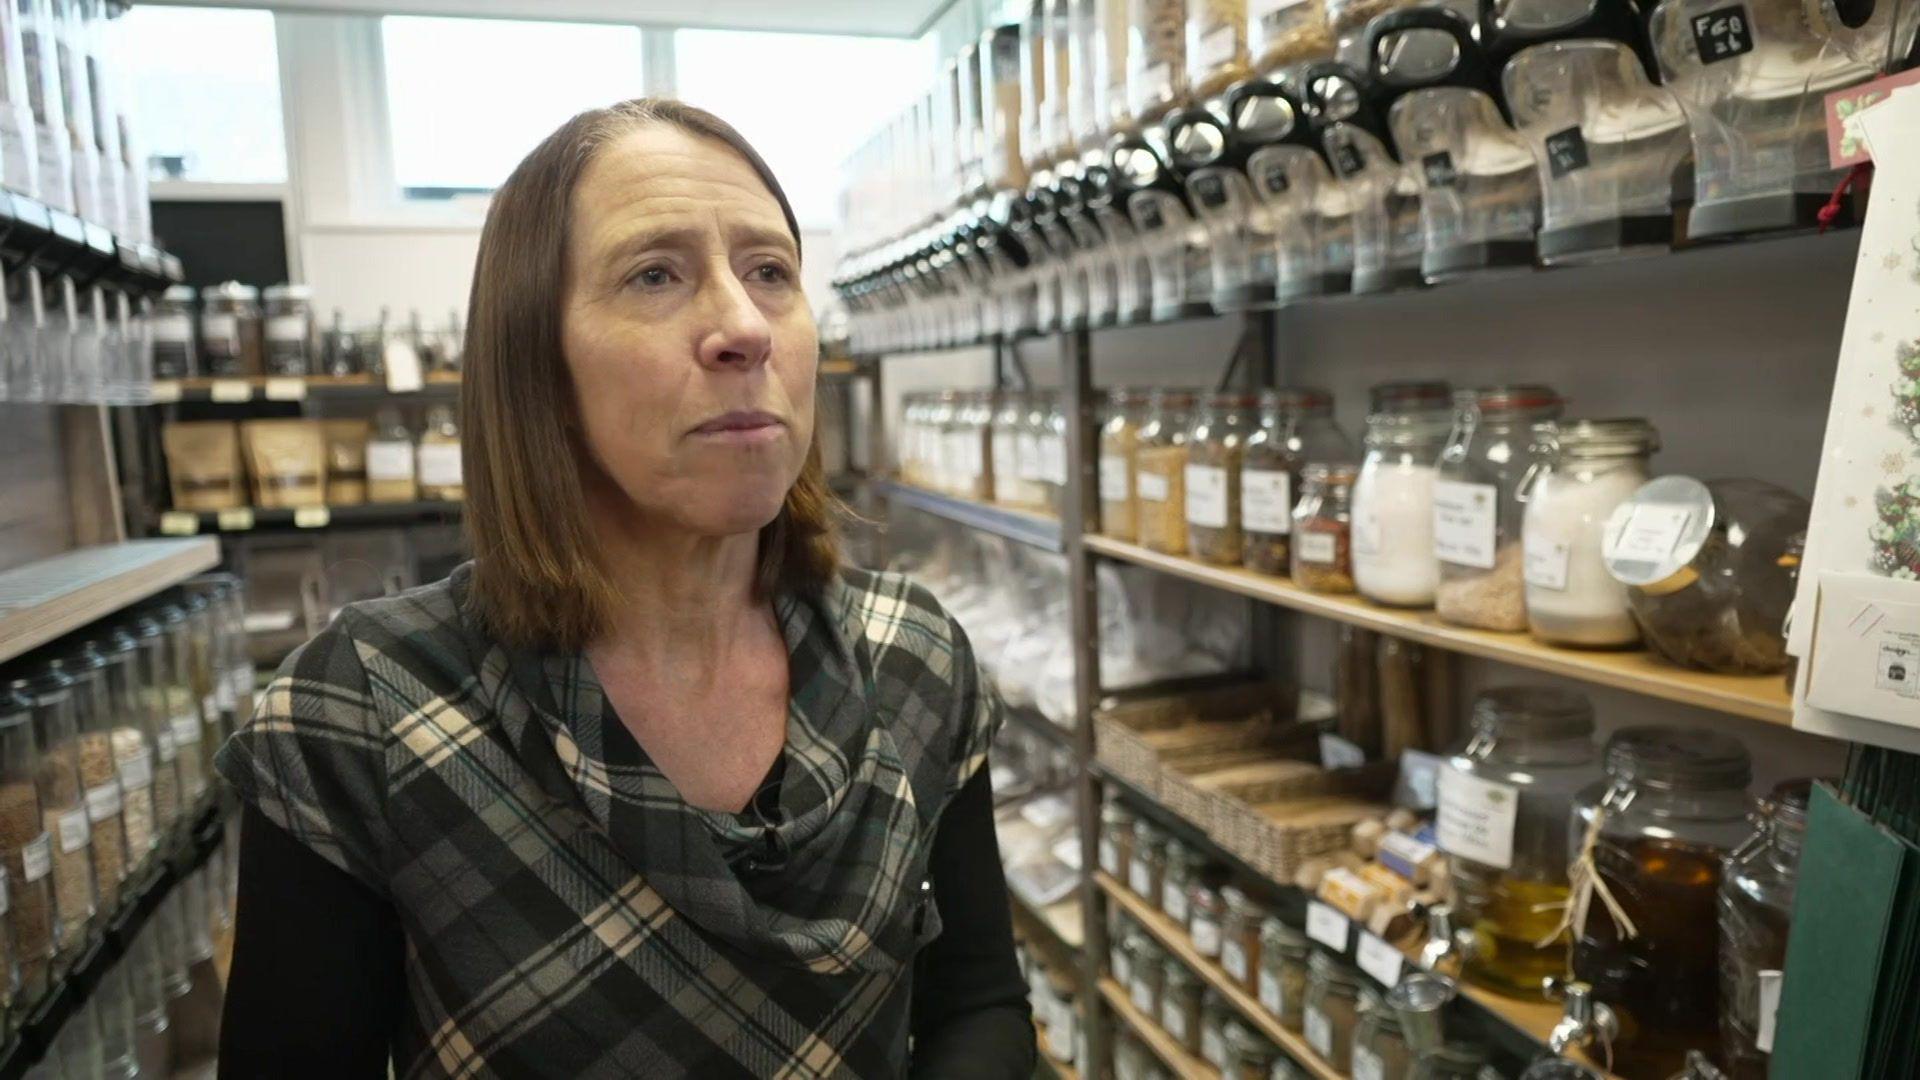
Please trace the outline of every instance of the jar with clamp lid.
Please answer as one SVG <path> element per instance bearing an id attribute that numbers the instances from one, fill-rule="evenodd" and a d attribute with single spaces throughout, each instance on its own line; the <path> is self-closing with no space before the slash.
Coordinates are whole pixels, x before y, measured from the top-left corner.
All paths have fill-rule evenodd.
<path id="1" fill-rule="evenodd" d="M 1138 538 L 1138 501 L 1135 488 L 1134 461 L 1140 430 L 1145 423 L 1150 397 L 1148 391 L 1132 388 L 1119 388 L 1110 393 L 1100 438 L 1099 475 L 1101 509 L 1100 530 L 1102 535 L 1131 543 Z"/>
<path id="2" fill-rule="evenodd" d="M 1268 1080 L 1275 1061 L 1280 1055 L 1279 1049 L 1261 1033 L 1238 1021 L 1228 1023 L 1225 1033 L 1229 1066 L 1224 1075 L 1225 1080 Z"/>
<path id="3" fill-rule="evenodd" d="M 1624 587 L 1609 574 L 1602 550 L 1605 528 L 1614 510 L 1650 478 L 1650 457 L 1660 444 L 1657 431 L 1643 419 L 1549 421 L 1534 426 L 1534 468 L 1522 482 L 1519 496 L 1525 503 L 1522 524 L 1528 622 L 1533 636 L 1556 644 L 1600 648 L 1631 646 L 1640 640 Z"/>
<path id="4" fill-rule="evenodd" d="M 1721 1021 L 1721 1055 L 1732 1080 L 1767 1080 L 1770 1053 L 1760 1048 L 1760 1033 L 1773 1027 L 1769 1011 L 1777 1008 L 1801 853 L 1805 839 L 1811 782 L 1805 779 L 1782 782 L 1761 805 L 1755 833 L 1728 857 L 1719 896 Z"/>
<path id="5" fill-rule="evenodd" d="M 1376 603 L 1396 607 L 1421 608 L 1434 603 L 1439 567 L 1434 554 L 1434 496 L 1436 464 L 1452 430 L 1452 415 L 1446 410 L 1427 409 L 1416 411 L 1376 411 L 1368 420 L 1365 438 L 1367 453 L 1355 480 L 1352 495 L 1352 567 L 1356 591 Z"/>
<path id="6" fill-rule="evenodd" d="M 1295 583 L 1314 592 L 1349 593 L 1354 590 L 1351 561 L 1351 491 L 1358 472 L 1351 464 L 1316 464 L 1303 469 L 1301 495 L 1293 513 L 1292 576 Z"/>
<path id="7" fill-rule="evenodd" d="M 152 346 L 153 377 L 157 379 L 184 379 L 196 374 L 196 353 L 194 347 L 194 308 L 196 292 L 191 285 L 175 285 L 167 288 L 153 306 L 148 318 L 148 331 Z"/>
<path id="8" fill-rule="evenodd" d="M 1185 502 L 1185 474 L 1188 455 L 1188 433 L 1195 396 L 1192 392 L 1164 390 L 1154 393 L 1146 424 L 1141 428 L 1135 455 L 1136 490 L 1138 501 L 1138 533 L 1140 545 L 1161 554 L 1184 555 L 1188 551 Z"/>
<path id="9" fill-rule="evenodd" d="M 1168 837 L 1164 830 L 1145 820 L 1135 822 L 1128 878 L 1129 888 L 1147 904 L 1158 910 L 1163 889 Z"/>
<path id="10" fill-rule="evenodd" d="M 1443 621 L 1474 628 L 1505 631 L 1526 630 L 1520 484 L 1532 461 L 1531 425 L 1558 417 L 1563 406 L 1560 396 L 1548 387 L 1523 385 L 1464 390 L 1456 393 L 1454 431 L 1440 458 L 1434 492 L 1434 543 L 1440 569 L 1435 608 Z"/>
<path id="11" fill-rule="evenodd" d="M 1246 440 L 1241 476 L 1243 541 L 1241 564 L 1249 570 L 1282 576 L 1291 573 L 1292 514 L 1306 465 L 1313 463 L 1339 464 L 1353 459 L 1352 442 L 1332 418 L 1333 396 L 1324 390 L 1296 387 L 1265 390 L 1260 396 L 1259 427 Z"/>
<path id="12" fill-rule="evenodd" d="M 1205 864 L 1199 853 L 1178 839 L 1170 839 L 1167 845 L 1161 897 L 1159 904 L 1164 914 L 1184 930 L 1188 927 L 1190 912 L 1190 892 L 1199 879 Z"/>
<path id="13" fill-rule="evenodd" d="M 1238 565 L 1242 556 L 1241 488 L 1243 449 L 1256 424 L 1256 397 L 1241 393 L 1221 393 L 1210 396 L 1195 416 L 1189 432 L 1185 473 L 1185 509 L 1188 551 L 1194 558 L 1221 565 Z"/>

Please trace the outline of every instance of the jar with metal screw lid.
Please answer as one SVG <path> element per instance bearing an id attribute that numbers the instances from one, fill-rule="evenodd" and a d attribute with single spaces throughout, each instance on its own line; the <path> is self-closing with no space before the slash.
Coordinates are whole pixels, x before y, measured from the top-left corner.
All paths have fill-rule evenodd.
<path id="1" fill-rule="evenodd" d="M 1226 914 L 1220 959 L 1227 974 L 1250 991 L 1257 990 L 1262 926 L 1267 917 L 1266 909 L 1235 886 L 1227 886 L 1220 891 L 1226 907 Z"/>
<path id="2" fill-rule="evenodd" d="M 261 355 L 259 289 L 238 282 L 230 281 L 201 289 L 200 340 L 203 372 L 212 377 L 237 377 L 261 373 Z"/>
<path id="3" fill-rule="evenodd" d="M 1150 822 L 1140 819 L 1135 823 L 1131 862 L 1128 875 L 1128 883 L 1131 890 L 1155 909 L 1159 908 L 1163 887 L 1168 837 L 1164 831 Z"/>
<path id="4" fill-rule="evenodd" d="M 1221 891 L 1203 880 L 1192 887 L 1189 894 L 1189 933 L 1196 951 L 1203 957 L 1215 959 L 1220 956 L 1226 924 L 1227 906 Z"/>
<path id="5" fill-rule="evenodd" d="M 1187 929 L 1190 909 L 1189 894 L 1204 865 L 1204 861 L 1194 849 L 1176 839 L 1168 841 L 1165 859 L 1165 868 L 1160 906 L 1164 914 L 1183 929 Z"/>
<path id="6" fill-rule="evenodd" d="M 1204 984 L 1198 975 L 1177 958 L 1168 957 L 1163 974 L 1159 1020 L 1163 1029 L 1189 1053 L 1197 1054 L 1201 1051 L 1202 1027 L 1202 1007 Z"/>
<path id="7" fill-rule="evenodd" d="M 1302 932 L 1277 918 L 1269 917 L 1261 925 L 1261 946 L 1257 995 L 1260 1005 L 1290 1030 L 1298 1031 L 1302 1028 L 1304 1003 L 1309 979 L 1310 942 Z"/>

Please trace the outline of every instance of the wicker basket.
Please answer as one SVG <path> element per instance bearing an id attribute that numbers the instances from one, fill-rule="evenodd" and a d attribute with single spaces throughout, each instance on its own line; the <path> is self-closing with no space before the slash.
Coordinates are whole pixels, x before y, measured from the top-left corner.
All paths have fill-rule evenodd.
<path id="1" fill-rule="evenodd" d="M 1276 683 L 1236 681 L 1176 690 L 1133 691 L 1106 700 L 1094 719 L 1096 760 L 1114 776 L 1156 799 L 1160 798 L 1161 754 L 1207 743 L 1215 726 L 1207 721 L 1243 721 L 1252 716 L 1268 716 L 1281 689 Z"/>
<path id="2" fill-rule="evenodd" d="M 1347 849 L 1353 826 L 1365 820 L 1384 816 L 1388 808 L 1377 803 L 1340 796 L 1289 800 L 1263 804 L 1253 808 L 1264 823 L 1254 828 L 1260 835 L 1252 847 L 1252 857 L 1241 857 L 1274 881 L 1291 882 L 1303 862 Z"/>

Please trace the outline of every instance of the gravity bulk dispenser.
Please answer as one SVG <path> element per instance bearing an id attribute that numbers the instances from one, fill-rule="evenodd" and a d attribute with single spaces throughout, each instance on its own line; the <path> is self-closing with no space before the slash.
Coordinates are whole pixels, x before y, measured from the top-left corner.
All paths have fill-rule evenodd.
<path id="1" fill-rule="evenodd" d="M 1353 251 L 1352 292 L 1373 293 L 1422 283 L 1421 268 L 1422 244 L 1419 185 L 1402 162 L 1388 128 L 1378 90 L 1359 70 L 1341 62 L 1325 61 L 1307 65 L 1299 74 L 1303 104 L 1318 133 L 1333 177 L 1345 192 L 1350 207 Z"/>
<path id="2" fill-rule="evenodd" d="M 1056 222 L 1070 244 L 1061 279 L 1061 327 L 1067 330 L 1081 329 L 1094 324 L 1096 313 L 1111 310 L 1111 293 L 1106 287 L 1107 278 L 1096 270 L 1103 255 L 1104 237 L 1086 207 L 1084 185 L 1078 163 L 1067 163 L 1057 170 L 1051 194 Z"/>
<path id="3" fill-rule="evenodd" d="M 1490 64 L 1476 40 L 1471 22 L 1445 7 L 1423 6 L 1383 14 L 1368 25 L 1365 54 L 1371 79 L 1380 91 L 1396 146 L 1421 186 L 1422 274 L 1430 282 L 1471 273 L 1529 268 L 1533 263 L 1539 195 L 1534 159 L 1528 145 L 1510 125 Z"/>
<path id="4" fill-rule="evenodd" d="M 1331 293 L 1344 293 L 1350 289 L 1353 265 L 1351 208 L 1345 188 L 1330 174 L 1324 147 L 1308 117 L 1298 90 L 1288 81 L 1252 80 L 1230 91 L 1228 109 L 1236 136 L 1247 144 L 1245 171 L 1255 196 L 1266 206 L 1272 242 L 1274 297 L 1282 302 Z"/>
<path id="5" fill-rule="evenodd" d="M 1271 225 L 1265 204 L 1254 197 L 1244 165 L 1248 146 L 1232 128 L 1229 102 L 1216 100 L 1204 107 L 1186 109 L 1168 120 L 1168 139 L 1175 166 L 1181 171 L 1186 193 L 1207 234 L 1211 277 L 1211 306 L 1217 311 L 1241 310 L 1272 296 L 1273 266 Z"/>
<path id="6" fill-rule="evenodd" d="M 1690 239 L 1709 239 L 1757 232 L 1812 227 L 1840 178 L 1828 155 L 1823 95 L 1911 63 L 1920 5 L 1908 0 L 1859 0 L 1836 5 L 1830 0 L 1664 0 L 1652 13 L 1648 30 L 1663 78 L 1688 116 L 1695 160 L 1695 201 L 1687 227 Z"/>
<path id="7" fill-rule="evenodd" d="M 1106 240 L 1101 272 L 1110 280 L 1113 299 L 1113 323 L 1143 322 L 1150 316 L 1152 304 L 1151 279 L 1145 244 L 1128 213 L 1128 204 L 1135 187 L 1126 174 L 1112 165 L 1109 153 L 1102 152 L 1102 164 L 1084 171 L 1084 190 L 1087 208 L 1099 225 Z"/>
<path id="8" fill-rule="evenodd" d="M 1152 319 L 1157 321 L 1206 314 L 1211 293 L 1211 270 L 1206 231 L 1194 218 L 1182 182 L 1172 163 L 1164 128 L 1154 127 L 1142 135 L 1123 136 L 1114 143 L 1109 156 L 1114 174 L 1124 177 L 1131 190 L 1127 197 L 1127 212 L 1138 234 L 1148 261 Z"/>

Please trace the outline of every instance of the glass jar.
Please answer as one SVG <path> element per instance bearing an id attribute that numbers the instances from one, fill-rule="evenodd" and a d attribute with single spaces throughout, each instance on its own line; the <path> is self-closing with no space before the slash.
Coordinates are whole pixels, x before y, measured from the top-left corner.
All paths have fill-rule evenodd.
<path id="1" fill-rule="evenodd" d="M 1204 881 L 1195 885 L 1189 895 L 1189 933 L 1196 952 L 1207 959 L 1218 959 L 1222 950 L 1228 906 L 1222 892 Z"/>
<path id="2" fill-rule="evenodd" d="M 1370 70 L 1364 50 L 1364 32 L 1367 25 L 1374 18 L 1387 12 L 1416 5 L 1421 0 L 1326 0 L 1327 17 L 1334 41 L 1337 59 L 1354 65 L 1362 71 Z"/>
<path id="3" fill-rule="evenodd" d="M 96 986 L 93 996 L 97 1003 L 101 1045 L 102 1070 L 99 1076 L 119 1080 L 137 1077 L 135 1017 L 129 963 L 121 962 L 109 967 Z"/>
<path id="4" fill-rule="evenodd" d="M 115 629 L 102 643 L 110 705 L 110 744 L 121 792 L 123 825 L 129 874 L 136 873 L 156 846 L 158 833 L 153 794 L 152 714 L 149 700 L 140 684 L 141 675 L 136 641 L 125 629 Z"/>
<path id="5" fill-rule="evenodd" d="M 1373 993 L 1364 991 L 1351 1049 L 1351 1070 L 1353 1080 L 1403 1080 L 1410 1072 L 1414 1063 L 1414 1054 L 1407 1041 L 1398 1015 Z"/>
<path id="6" fill-rule="evenodd" d="M 182 811 L 181 780 L 177 749 L 173 737 L 171 684 L 173 663 L 167 631 L 153 610 L 135 616 L 128 628 L 136 643 L 137 667 L 147 724 L 152 733 L 152 789 L 156 837 L 165 836 L 177 822 Z"/>
<path id="7" fill-rule="evenodd" d="M 1125 933 L 1119 937 L 1120 943 L 1118 962 L 1113 964 L 1113 974 L 1116 981 L 1124 986 L 1131 986 L 1133 972 L 1138 962 L 1138 957 L 1150 942 L 1144 931 L 1129 923 Z"/>
<path id="8" fill-rule="evenodd" d="M 128 848 L 123 814 L 124 800 L 111 740 L 115 725 L 114 702 L 107 681 L 108 664 L 100 642 L 87 641 L 63 658 L 73 679 L 79 736 L 77 746 L 78 769 L 91 835 L 89 847 L 96 890 L 102 910 L 111 910 L 128 871 Z"/>
<path id="9" fill-rule="evenodd" d="M 994 418 L 999 410 L 996 393 L 987 389 L 969 394 L 963 417 L 963 427 L 967 440 L 967 460 L 969 471 L 974 479 L 968 497 L 984 502 L 992 502 L 995 497 L 996 478 L 992 465 L 992 438 Z"/>
<path id="10" fill-rule="evenodd" d="M 1052 434 L 1050 394 L 1042 391 L 1031 391 L 1026 396 L 1026 411 L 1017 441 L 1018 457 L 1016 466 L 1023 492 L 1022 508 L 1035 513 L 1049 506 L 1049 464 L 1047 454 L 1047 439 Z"/>
<path id="11" fill-rule="evenodd" d="M 410 502 L 418 499 L 418 483 L 415 465 L 415 440 L 399 409 L 390 406 L 381 408 L 375 413 L 372 430 L 366 447 L 367 501 L 374 503 Z"/>
<path id="12" fill-rule="evenodd" d="M 1102 808 L 1098 852 L 1100 869 L 1118 881 L 1125 880 L 1131 863 L 1135 817 L 1125 806 L 1109 799 Z"/>
<path id="13" fill-rule="evenodd" d="M 1304 1003 L 1309 979 L 1310 944 L 1304 934 L 1276 918 L 1270 917 L 1262 923 L 1260 961 L 1257 994 L 1261 1006 L 1290 1030 L 1298 1032 L 1302 1028 Z"/>
<path id="14" fill-rule="evenodd" d="M 1199 976 L 1178 959 L 1170 957 L 1165 964 L 1159 1018 L 1162 1027 L 1173 1040 L 1189 1053 L 1197 1054 L 1201 1051 L 1203 983 Z"/>
<path id="15" fill-rule="evenodd" d="M 1220 955 L 1221 965 L 1228 975 L 1251 992 L 1257 991 L 1260 966 L 1261 927 L 1268 915 L 1265 908 L 1234 886 L 1225 886 L 1220 891 L 1226 909 Z"/>
<path id="16" fill-rule="evenodd" d="M 201 775 L 210 781 L 214 774 L 214 758 L 220 746 L 222 735 L 217 689 L 221 674 L 216 667 L 220 652 L 216 619 L 209 597 L 203 593 L 183 589 L 175 592 L 176 602 L 186 614 L 187 669 L 192 702 L 201 723 L 200 737 L 197 743 Z"/>
<path id="17" fill-rule="evenodd" d="M 1021 475 L 1021 442 L 1028 406 L 1028 397 L 1024 392 L 1004 391 L 992 419 L 989 440 L 990 465 L 995 480 L 993 494 L 994 503 L 1014 508 L 1023 508 L 1032 504 L 1027 481 Z"/>
<path id="18" fill-rule="evenodd" d="M 899 461 L 898 468 L 901 482 L 915 486 L 926 487 L 925 449 L 926 425 L 925 421 L 929 403 L 924 393 L 910 393 L 903 396 L 897 453 Z"/>
<path id="19" fill-rule="evenodd" d="M 1128 68 L 1127 81 L 1128 119 L 1133 127 L 1142 127 L 1159 119 L 1184 100 L 1187 84 L 1186 27 L 1186 0 L 1128 0 L 1129 41 L 1127 51 Z"/>
<path id="20" fill-rule="evenodd" d="M 165 636 L 165 675 L 162 687 L 179 779 L 179 813 L 185 816 L 206 791 L 207 782 L 201 749 L 203 723 L 199 698 L 194 691 L 190 627 L 187 611 L 176 603 L 166 602 L 153 609 L 152 614 Z"/>
<path id="21" fill-rule="evenodd" d="M 1369 388 L 1369 415 L 1383 413 L 1422 413 L 1438 411 L 1451 413 L 1454 391 L 1450 383 L 1439 380 L 1406 380 L 1375 384 Z"/>
<path id="22" fill-rule="evenodd" d="M 1167 835 L 1162 829 L 1145 820 L 1136 820 L 1128 876 L 1129 889 L 1158 911 L 1163 888 L 1166 859 Z"/>
<path id="23" fill-rule="evenodd" d="M 1133 953 L 1130 987 L 1130 1002 L 1147 1017 L 1159 1017 L 1167 957 L 1164 949 L 1150 939 L 1142 938 Z"/>
<path id="24" fill-rule="evenodd" d="M 57 948 L 63 951 L 76 948 L 85 941 L 87 926 L 96 911 L 88 818 L 79 770 L 77 705 L 73 695 L 74 680 L 68 676 L 62 660 L 46 660 L 30 684 L 35 736 L 41 753 L 34 772 L 43 829 L 52 839 L 51 870 Z"/>
<path id="25" fill-rule="evenodd" d="M 1309 462 L 1342 463 L 1352 459 L 1352 443 L 1332 419 L 1333 398 L 1326 391 L 1307 388 L 1284 388 L 1265 391 L 1260 396 L 1258 429 L 1248 437 L 1244 448 L 1241 483 L 1243 533 L 1242 565 L 1257 572 L 1278 575 L 1291 573 L 1290 539 L 1295 495 L 1300 491 L 1302 471 Z"/>
<path id="26" fill-rule="evenodd" d="M 1102 535 L 1131 543 L 1138 539 L 1138 503 L 1133 472 L 1134 457 L 1140 429 L 1145 422 L 1150 395 L 1144 390 L 1120 387 L 1109 394 L 1100 439 L 1099 476 L 1101 505 L 1100 530 Z"/>
<path id="27" fill-rule="evenodd" d="M 1614 510 L 1648 481 L 1651 455 L 1659 446 L 1658 432 L 1644 419 L 1547 422 L 1534 426 L 1534 470 L 1522 484 L 1522 540 L 1525 562 L 1525 596 L 1530 630 L 1536 638 L 1561 645 L 1607 648 L 1631 646 L 1639 641 L 1624 588 L 1610 576 L 1601 550 L 1606 526 Z"/>
<path id="28" fill-rule="evenodd" d="M 955 424 L 961 396 L 957 390 L 942 390 L 928 407 L 925 422 L 926 430 L 928 487 L 945 494 L 955 494 L 961 485 L 958 477 L 959 467 L 955 450 Z"/>
<path id="29" fill-rule="evenodd" d="M 1146 424 L 1140 429 L 1135 457 L 1136 490 L 1138 501 L 1138 543 L 1150 550 L 1171 555 L 1186 555 L 1187 533 L 1185 514 L 1185 469 L 1188 454 L 1187 437 L 1195 397 L 1191 392 L 1162 390 L 1154 392 Z"/>
<path id="30" fill-rule="evenodd" d="M 1358 1022 L 1361 977 L 1357 971 L 1343 964 L 1327 953 L 1315 951 L 1310 959 L 1310 978 L 1303 1014 L 1304 1034 L 1309 1044 L 1322 1059 L 1337 1072 L 1350 1072 L 1353 1035 Z"/>
<path id="31" fill-rule="evenodd" d="M 279 284 L 267 288 L 263 294 L 265 309 L 264 332 L 265 374 L 272 376 L 304 376 L 318 373 L 315 354 L 315 323 L 312 286 L 300 284 Z"/>
<path id="32" fill-rule="evenodd" d="M 1248 0 L 1187 0 L 1185 51 L 1188 59 L 1189 87 L 1192 99 L 1200 101 L 1222 93 L 1232 84 L 1250 76 L 1248 48 Z"/>
<path id="33" fill-rule="evenodd" d="M 1224 1070 L 1228 1067 L 1227 1031 L 1230 1024 L 1237 1023 L 1232 1009 L 1221 994 L 1210 988 L 1203 993 L 1202 1008 L 1202 1023 L 1201 1058 L 1215 1069 Z"/>
<path id="34" fill-rule="evenodd" d="M 1224 393 L 1212 395 L 1197 413 L 1189 430 L 1184 482 L 1188 551 L 1196 559 L 1222 565 L 1239 565 L 1242 555 L 1241 497 L 1240 486 L 1244 445 L 1256 424 L 1256 398 L 1247 394 Z"/>
<path id="35" fill-rule="evenodd" d="M 1113 1052 L 1113 1080 L 1149 1080 L 1155 1063 L 1145 1045 L 1135 1036 L 1120 1025 L 1114 1025 L 1121 1029 L 1115 1040 Z"/>
<path id="36" fill-rule="evenodd" d="M 1762 481 L 1743 479 L 1702 482 L 1686 476 L 1665 476 L 1649 482 L 1615 510 L 1607 525 L 1603 550 L 1609 574 L 1627 588 L 1628 603 L 1648 647 L 1679 666 L 1731 674 L 1771 674 L 1783 670 L 1787 661 L 1783 627 L 1795 591 L 1798 558 L 1790 554 L 1790 539 L 1806 529 L 1811 507 L 1801 496 Z"/>
<path id="37" fill-rule="evenodd" d="M 1439 847 L 1449 855 L 1456 924 L 1471 929 L 1475 944 L 1465 957 L 1463 975 L 1473 982 L 1517 997 L 1536 998 L 1546 977 L 1566 975 L 1567 938 L 1555 935 L 1569 894 L 1565 828 L 1575 795 L 1598 777 L 1592 706 L 1582 695 L 1558 688 L 1515 686 L 1491 689 L 1479 695 L 1471 708 L 1469 741 L 1438 770 L 1436 833 Z"/>
<path id="38" fill-rule="evenodd" d="M 1367 451 L 1352 490 L 1352 558 L 1354 585 L 1360 594 L 1377 603 L 1393 607 L 1424 608 L 1433 604 L 1439 573 L 1434 548 L 1434 492 L 1437 462 L 1451 432 L 1452 415 L 1442 409 L 1404 412 L 1376 412 L 1368 418 L 1365 440 Z"/>
<path id="39" fill-rule="evenodd" d="M 143 1063 L 165 1063 L 170 1050 L 169 1027 L 164 972 L 159 951 L 158 931 L 151 920 L 134 940 L 126 960 L 133 997 L 137 1054 Z"/>
<path id="40" fill-rule="evenodd" d="M 201 289 L 200 340 L 201 370 L 211 377 L 242 377 L 262 372 L 259 295 L 257 288 L 230 281 Z"/>
<path id="41" fill-rule="evenodd" d="M 1204 864 L 1200 855 L 1187 845 L 1173 838 L 1167 845 L 1160 909 L 1169 919 L 1185 930 L 1189 922 L 1190 904 L 1189 895 L 1193 886 L 1198 880 Z"/>
<path id="42" fill-rule="evenodd" d="M 1758 1032 L 1771 1025 L 1763 1019 L 1763 1010 L 1777 1006 L 1802 848 L 1805 837 L 1811 781 L 1795 780 L 1779 784 L 1761 806 L 1756 831 L 1727 859 L 1719 897 L 1721 1018 L 1721 1054 L 1732 1080 L 1767 1080 L 1770 1054 L 1758 1046 Z"/>
<path id="43" fill-rule="evenodd" d="M 418 490 L 422 500 L 462 502 L 464 495 L 460 430 L 451 406 L 437 405 L 428 409 L 417 447 Z"/>
<path id="44" fill-rule="evenodd" d="M 1420 1055 L 1409 1075 L 1412 1080 L 1477 1080 L 1488 1063 L 1488 1050 L 1480 1044 L 1464 1042 L 1450 1042 L 1442 1046 Z"/>
<path id="45" fill-rule="evenodd" d="M 1595 901 L 1572 953 L 1572 970 L 1620 1017 L 1622 1036 L 1614 1041 L 1614 1070 L 1622 1075 L 1669 1075 L 1679 1069 L 1689 1048 L 1715 1045 L 1719 1035 L 1718 936 L 1705 929 L 1716 924 L 1722 860 L 1746 837 L 1750 764 L 1745 746 L 1729 736 L 1706 730 L 1639 726 L 1620 729 L 1608 741 L 1604 758 L 1607 776 L 1579 794 L 1571 822 L 1571 848 L 1576 858 L 1587 857 L 1636 931 L 1631 937 L 1619 929 L 1608 906 Z M 1591 856 L 1582 856 L 1592 833 Z"/>
<path id="46" fill-rule="evenodd" d="M 27 851 L 41 836 L 37 798 L 32 779 L 34 752 L 30 700 L 8 687 L 0 685 L 0 860 L 4 860 L 10 905 L 0 926 L 0 1017 L 7 1016 L 21 993 L 23 961 L 35 960 L 42 975 L 51 953 L 51 918 L 44 877 L 28 883 L 23 872 L 29 856 Z M 37 940 L 45 946 L 34 954 L 23 953 L 21 946 L 33 946 Z"/>
<path id="47" fill-rule="evenodd" d="M 1358 471 L 1352 466 L 1315 463 L 1303 469 L 1301 497 L 1293 512 L 1294 532 L 1291 572 L 1294 583 L 1315 592 L 1348 593 L 1353 591 L 1351 547 L 1351 494 Z"/>
<path id="48" fill-rule="evenodd" d="M 1300 62 L 1331 57 L 1335 45 L 1322 0 L 1251 0 L 1248 4 L 1248 39 L 1252 71 L 1262 73 L 1274 72 Z"/>
<path id="49" fill-rule="evenodd" d="M 1048 88 L 1045 77 L 1046 55 L 1050 47 L 1048 16 L 1048 0 L 1022 0 L 1019 30 L 1019 74 L 1020 98 L 1018 144 L 1021 158 L 1029 173 L 1046 167 L 1043 130 L 1045 116 L 1051 104 L 1047 98 Z"/>
<path id="50" fill-rule="evenodd" d="M 1435 607 L 1443 621 L 1487 630 L 1522 631 L 1528 627 L 1524 590 L 1524 558 L 1520 538 L 1521 510 L 1520 482 L 1532 463 L 1532 424 L 1559 417 L 1563 404 L 1556 392 L 1543 386 L 1511 386 L 1456 392 L 1454 430 L 1440 458 L 1434 492 L 1434 545 L 1440 568 Z"/>
<path id="51" fill-rule="evenodd" d="M 167 288 L 152 308 L 148 321 L 148 334 L 152 344 L 152 372 L 155 379 L 185 379 L 195 374 L 193 326 L 196 291 L 191 285 L 175 285 Z"/>
<path id="52" fill-rule="evenodd" d="M 1067 452 L 1067 423 L 1063 400 L 1058 393 L 1048 393 L 1045 397 L 1046 410 L 1040 433 L 1040 442 L 1042 466 L 1041 489 L 1041 511 L 1064 519 L 1066 507 L 1071 491 Z"/>
<path id="53" fill-rule="evenodd" d="M 1268 1038 L 1239 1021 L 1229 1021 L 1225 1031 L 1229 1067 L 1224 1071 L 1223 1080 L 1268 1080 L 1275 1060 L 1279 1057 L 1279 1050 Z"/>

